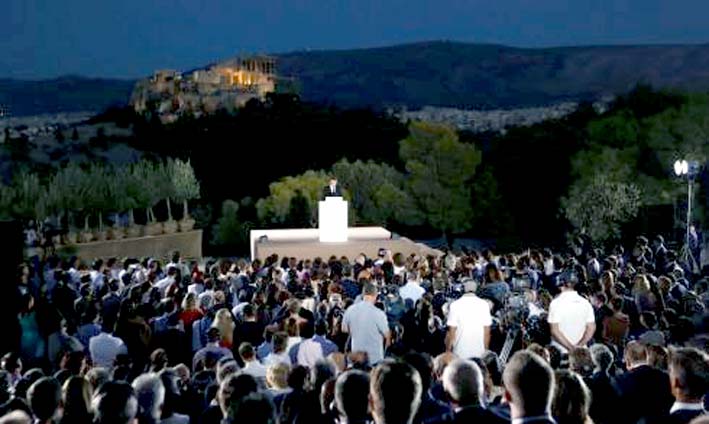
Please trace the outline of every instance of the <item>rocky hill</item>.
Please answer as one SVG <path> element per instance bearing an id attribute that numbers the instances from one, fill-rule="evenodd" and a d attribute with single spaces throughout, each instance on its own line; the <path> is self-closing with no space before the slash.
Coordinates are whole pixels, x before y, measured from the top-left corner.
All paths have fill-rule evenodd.
<path id="1" fill-rule="evenodd" d="M 655 86 L 704 91 L 709 89 L 709 44 L 691 45 L 569 47 L 535 49 L 514 48 L 498 45 L 449 42 L 426 42 L 378 48 L 326 51 L 303 51 L 274 55 L 277 59 L 277 71 L 285 85 L 293 86 L 305 100 L 336 104 L 345 107 L 373 106 L 379 108 L 405 106 L 410 110 L 426 106 L 449 107 L 464 109 L 506 109 L 541 106 L 584 100 L 595 100 L 627 91 L 639 82 Z M 52 80 L 34 81 L 0 80 L 0 105 L 6 105 L 13 115 L 19 115 L 82 110 L 100 110 L 109 105 L 128 101 L 134 81 L 93 79 L 67 77 Z"/>

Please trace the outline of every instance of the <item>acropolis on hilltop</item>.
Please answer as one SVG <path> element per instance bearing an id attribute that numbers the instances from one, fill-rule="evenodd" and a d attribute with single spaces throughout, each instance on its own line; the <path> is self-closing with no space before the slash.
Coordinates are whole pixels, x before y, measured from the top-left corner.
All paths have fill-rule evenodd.
<path id="1" fill-rule="evenodd" d="M 173 122 L 182 114 L 191 113 L 196 117 L 214 112 L 220 109 L 233 110 L 244 105 L 247 101 L 254 98 L 263 99 L 267 93 L 275 92 L 276 80 L 275 58 L 267 56 L 239 57 L 212 65 L 207 68 L 184 73 L 173 70 L 158 70 L 151 77 L 138 81 L 131 96 L 130 104 L 137 113 L 156 113 L 163 123 Z"/>

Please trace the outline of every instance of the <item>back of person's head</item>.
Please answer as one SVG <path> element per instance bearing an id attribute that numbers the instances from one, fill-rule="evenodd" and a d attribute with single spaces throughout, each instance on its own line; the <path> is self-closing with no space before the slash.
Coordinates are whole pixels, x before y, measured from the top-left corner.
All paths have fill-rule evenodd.
<path id="1" fill-rule="evenodd" d="M 549 350 L 545 347 L 537 343 L 531 343 L 528 347 L 527 345 L 527 350 L 534 353 L 538 355 L 543 359 L 549 363 L 551 359 Z"/>
<path id="2" fill-rule="evenodd" d="M 365 282 L 362 286 L 362 295 L 365 296 L 377 296 L 378 292 L 377 288 L 373 283 L 369 282 Z"/>
<path id="3" fill-rule="evenodd" d="M 229 375 L 234 374 L 239 370 L 239 364 L 233 359 L 229 358 L 223 361 L 219 360 L 217 367 L 217 383 L 219 384 L 226 379 Z"/>
<path id="4" fill-rule="evenodd" d="M 326 320 L 322 319 L 318 319 L 315 324 L 315 334 L 319 336 L 326 336 L 328 329 L 328 325 Z"/>
<path id="5" fill-rule="evenodd" d="M 274 424 L 278 422 L 276 414 L 276 409 L 273 403 L 269 397 L 262 393 L 251 393 L 240 399 L 232 399 L 228 409 L 226 423 L 231 424 L 240 424 L 244 423 L 253 424 Z"/>
<path id="6" fill-rule="evenodd" d="M 368 416 L 368 410 L 369 388 L 370 381 L 368 373 L 358 370 L 349 370 L 340 375 L 336 380 L 335 389 L 335 401 L 337 409 L 340 415 L 346 419 L 346 422 L 363 422 L 367 420 Z"/>
<path id="7" fill-rule="evenodd" d="M 422 387 L 422 394 L 427 392 L 431 385 L 433 373 L 433 362 L 431 358 L 428 354 L 416 352 L 412 352 L 404 355 L 403 360 L 417 370 L 421 379 Z"/>
<path id="8" fill-rule="evenodd" d="M 568 370 L 560 370 L 555 373 L 556 383 L 556 390 L 553 401 L 552 408 L 553 415 L 559 424 L 576 423 L 582 424 L 587 422 L 591 396 L 590 392 L 580 375 Z"/>
<path id="9" fill-rule="evenodd" d="M 411 424 L 420 404 L 421 394 L 421 380 L 417 371 L 407 363 L 384 361 L 373 370 L 370 383 L 370 405 L 375 424 Z"/>
<path id="10" fill-rule="evenodd" d="M 63 415 L 66 417 L 75 417 L 72 419 L 81 420 L 90 417 L 91 399 L 91 388 L 89 383 L 85 378 L 78 376 L 73 376 L 66 380 L 63 386 L 62 391 Z"/>
<path id="11" fill-rule="evenodd" d="M 248 342 L 242 342 L 239 346 L 238 352 L 241 359 L 245 362 L 253 360 L 255 356 L 255 352 L 252 344 Z"/>
<path id="12" fill-rule="evenodd" d="M 288 388 L 288 379 L 290 372 L 290 367 L 287 363 L 283 362 L 277 362 L 271 365 L 267 369 L 266 380 L 269 387 L 271 388 L 280 390 Z"/>
<path id="13" fill-rule="evenodd" d="M 42 377 L 31 385 L 27 393 L 27 400 L 35 418 L 40 421 L 46 421 L 56 417 L 61 403 L 61 388 L 59 384 L 54 378 L 48 377 Z"/>
<path id="14" fill-rule="evenodd" d="M 436 378 L 440 379 L 445 369 L 449 363 L 456 359 L 456 357 L 453 353 L 449 352 L 445 352 L 436 356 L 433 361 L 433 371 Z"/>
<path id="15" fill-rule="evenodd" d="M 483 393 L 484 389 L 482 372 L 478 365 L 473 361 L 461 359 L 456 359 L 445 368 L 442 379 L 444 389 L 447 394 L 453 403 L 460 407 L 482 405 Z"/>
<path id="16" fill-rule="evenodd" d="M 652 345 L 646 345 L 647 355 L 647 361 L 649 366 L 659 369 L 664 370 L 668 370 L 668 360 L 669 354 L 668 350 L 664 346 Z"/>
<path id="17" fill-rule="evenodd" d="M 109 381 L 101 385 L 92 400 L 92 405 L 95 415 L 95 424 L 131 424 L 136 416 L 138 411 L 138 401 L 131 386 L 125 382 L 117 382 Z"/>
<path id="18" fill-rule="evenodd" d="M 218 394 L 218 402 L 223 414 L 227 416 L 231 403 L 239 400 L 250 394 L 258 391 L 258 385 L 255 379 L 251 375 L 242 373 L 243 374 L 231 374 L 220 384 Z"/>
<path id="19" fill-rule="evenodd" d="M 590 347 L 591 357 L 596 370 L 602 372 L 607 373 L 610 369 L 612 365 L 614 360 L 614 356 L 611 350 L 605 345 L 599 343 L 595 343 Z"/>
<path id="20" fill-rule="evenodd" d="M 158 375 L 153 373 L 139 375 L 133 382 L 132 386 L 138 401 L 138 417 L 139 423 L 154 423 L 159 422 L 164 401 L 165 395 L 165 389 Z"/>
<path id="21" fill-rule="evenodd" d="M 92 395 L 97 392 L 101 385 L 110 380 L 110 375 L 109 371 L 105 368 L 101 367 L 94 367 L 87 372 L 85 377 L 88 381 L 90 386 Z"/>
<path id="22" fill-rule="evenodd" d="M 547 362 L 536 354 L 528 351 L 518 351 L 510 358 L 503 374 L 503 380 L 507 399 L 519 413 L 529 416 L 543 415 L 549 412 L 555 385 L 553 371 Z"/>
<path id="23" fill-rule="evenodd" d="M 586 346 L 573 348 L 569 353 L 569 368 L 573 371 L 584 377 L 589 377 L 593 372 L 595 367 L 591 352 Z"/>
<path id="24" fill-rule="evenodd" d="M 162 412 L 162 417 L 170 417 L 173 413 L 176 407 L 180 397 L 180 391 L 178 384 L 179 377 L 177 372 L 173 368 L 163 369 L 159 374 L 159 377 L 165 390 L 165 397 Z"/>
<path id="25" fill-rule="evenodd" d="M 625 350 L 624 357 L 626 364 L 630 366 L 646 362 L 647 360 L 647 351 L 646 347 L 642 344 L 635 341 L 630 341 L 626 346 Z"/>
<path id="26" fill-rule="evenodd" d="M 655 329 L 657 326 L 657 319 L 655 313 L 648 311 L 644 311 L 646 312 L 642 312 L 640 318 L 641 322 L 646 328 L 651 329 Z"/>
<path id="27" fill-rule="evenodd" d="M 669 370 L 671 386 L 676 398 L 682 397 L 681 401 L 697 401 L 702 399 L 709 389 L 709 357 L 706 353 L 694 348 L 679 348 L 671 351 L 669 358 Z"/>
<path id="28" fill-rule="evenodd" d="M 281 353 L 285 351 L 288 343 L 288 334 L 285 332 L 278 332 L 273 335 L 272 339 L 273 353 Z"/>
<path id="29" fill-rule="evenodd" d="M 310 371 L 309 381 L 311 389 L 317 390 L 319 392 L 322 385 L 329 379 L 334 377 L 336 373 L 336 369 L 334 363 L 326 359 L 318 359 Z"/>
<path id="30" fill-rule="evenodd" d="M 9 352 L 2 356 L 2 360 L 0 362 L 3 370 L 7 371 L 12 374 L 19 373 L 22 371 L 22 362 L 18 353 L 13 352 Z"/>

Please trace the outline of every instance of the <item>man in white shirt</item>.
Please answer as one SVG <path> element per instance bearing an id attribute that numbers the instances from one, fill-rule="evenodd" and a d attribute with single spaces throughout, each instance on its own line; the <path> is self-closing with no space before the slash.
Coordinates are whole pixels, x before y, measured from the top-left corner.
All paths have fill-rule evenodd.
<path id="1" fill-rule="evenodd" d="M 591 303 L 576 292 L 574 287 L 578 280 L 573 271 L 565 271 L 559 275 L 557 282 L 561 292 L 551 303 L 549 309 L 548 321 L 551 330 L 552 342 L 562 353 L 567 353 L 575 347 L 586 346 L 591 339 L 596 329 L 594 311 Z"/>
<path id="2" fill-rule="evenodd" d="M 121 338 L 112 335 L 114 324 L 109 322 L 104 322 L 101 333 L 89 339 L 89 353 L 94 365 L 98 367 L 103 367 L 107 369 L 112 369 L 116 358 L 120 354 L 127 354 L 127 347 Z"/>
<path id="3" fill-rule="evenodd" d="M 463 284 L 465 295 L 450 304 L 447 321 L 448 331 L 446 339 L 446 345 L 447 351 L 452 352 L 462 359 L 478 358 L 482 356 L 488 348 L 490 340 L 490 327 L 492 323 L 489 303 L 475 295 L 477 288 L 477 282 L 472 279 L 464 279 Z"/>
<path id="4" fill-rule="evenodd" d="M 176 267 L 169 267 L 166 277 L 156 282 L 154 286 L 158 288 L 160 291 L 161 296 L 165 296 L 166 289 L 176 281 L 177 269 Z"/>
<path id="5" fill-rule="evenodd" d="M 266 377 L 267 368 L 260 363 L 256 357 L 253 346 L 247 342 L 242 342 L 238 351 L 241 358 L 244 363 L 244 367 L 242 368 L 242 372 L 250 375 L 260 382 L 264 382 Z"/>
<path id="6" fill-rule="evenodd" d="M 420 286 L 419 277 L 418 273 L 414 272 L 408 272 L 407 275 L 407 283 L 399 288 L 399 295 L 405 300 L 409 299 L 413 302 L 414 306 L 418 300 L 422 297 L 426 290 Z"/>

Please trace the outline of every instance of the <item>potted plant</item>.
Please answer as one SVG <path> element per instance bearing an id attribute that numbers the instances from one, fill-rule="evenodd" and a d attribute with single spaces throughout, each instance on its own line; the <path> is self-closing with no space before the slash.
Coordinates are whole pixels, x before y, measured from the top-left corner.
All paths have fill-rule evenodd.
<path id="1" fill-rule="evenodd" d="M 115 240 L 122 240 L 125 236 L 125 230 L 120 224 L 120 212 L 127 209 L 126 195 L 125 188 L 126 184 L 125 175 L 125 168 L 116 168 L 114 167 L 107 170 L 106 179 L 108 204 L 110 209 L 113 213 L 113 225 L 108 230 L 108 239 Z"/>
<path id="2" fill-rule="evenodd" d="M 13 187 L 14 194 L 13 199 L 13 214 L 26 222 L 34 221 L 39 225 L 44 216 L 44 203 L 40 204 L 40 200 L 44 195 L 45 186 L 43 187 L 37 175 L 26 171 L 23 171 L 15 175 Z"/>
<path id="3" fill-rule="evenodd" d="M 137 224 L 135 220 L 135 209 L 147 209 L 150 201 L 146 188 L 144 185 L 146 177 L 145 162 L 137 162 L 123 169 L 124 174 L 122 178 L 125 180 L 125 196 L 126 208 L 128 211 L 128 226 L 126 230 L 126 237 L 133 238 L 142 236 L 144 231 L 144 226 Z"/>
<path id="4" fill-rule="evenodd" d="M 168 159 L 165 163 L 156 164 L 156 171 L 157 179 L 156 183 L 158 190 L 165 199 L 168 218 L 163 224 L 163 229 L 165 234 L 174 234 L 178 229 L 178 223 L 173 219 L 172 210 L 171 198 L 175 193 L 173 181 L 174 165 L 174 160 Z"/>
<path id="5" fill-rule="evenodd" d="M 107 232 L 104 226 L 104 214 L 108 209 L 108 203 L 110 200 L 108 192 L 108 175 L 105 169 L 100 166 L 96 165 L 91 167 L 88 173 L 90 177 L 89 185 L 91 189 L 89 191 L 88 202 L 90 206 L 90 210 L 96 215 L 97 221 L 97 225 L 93 232 L 95 241 L 105 241 L 107 238 Z"/>
<path id="6" fill-rule="evenodd" d="M 146 218 L 147 222 L 145 228 L 145 235 L 153 236 L 162 234 L 163 228 L 162 223 L 156 221 L 153 208 L 162 198 L 162 194 L 160 191 L 160 176 L 155 164 L 144 162 L 141 170 L 143 181 L 143 189 L 147 197 L 148 201 L 146 205 Z"/>
<path id="7" fill-rule="evenodd" d="M 182 218 L 179 222 L 180 231 L 185 232 L 190 231 L 194 228 L 195 220 L 190 216 L 188 208 L 188 201 L 199 198 L 200 194 L 200 185 L 195 175 L 193 167 L 189 161 L 173 160 L 172 178 L 174 190 L 174 199 L 179 202 L 182 202 L 183 208 Z"/>
<path id="8" fill-rule="evenodd" d="M 60 226 L 67 229 L 64 242 L 68 244 L 76 244 L 79 240 L 79 232 L 75 223 L 75 211 L 82 209 L 83 196 L 85 172 L 77 165 L 71 163 L 59 170 L 50 181 L 48 190 L 53 198 L 57 208 L 57 212 Z M 62 216 L 66 221 L 66 227 L 62 226 Z"/>

